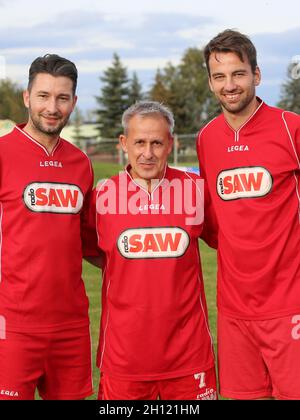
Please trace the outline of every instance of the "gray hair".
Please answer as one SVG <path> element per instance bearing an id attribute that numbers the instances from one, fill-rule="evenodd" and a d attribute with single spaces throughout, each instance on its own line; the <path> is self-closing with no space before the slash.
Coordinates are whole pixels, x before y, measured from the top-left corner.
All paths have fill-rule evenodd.
<path id="1" fill-rule="evenodd" d="M 122 126 L 126 135 L 128 131 L 128 126 L 130 119 L 136 115 L 143 116 L 153 115 L 157 114 L 163 117 L 167 121 L 169 128 L 170 135 L 174 135 L 173 134 L 175 123 L 173 114 L 169 108 L 162 104 L 158 102 L 154 101 L 138 101 L 127 109 L 123 114 L 122 119 Z"/>

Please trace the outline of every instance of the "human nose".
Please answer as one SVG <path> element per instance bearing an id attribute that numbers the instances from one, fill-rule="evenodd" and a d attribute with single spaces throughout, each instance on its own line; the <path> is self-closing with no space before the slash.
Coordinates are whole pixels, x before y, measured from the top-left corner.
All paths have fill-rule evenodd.
<path id="1" fill-rule="evenodd" d="M 152 148 L 151 144 L 146 144 L 143 151 L 143 154 L 146 159 L 151 159 L 153 155 Z"/>
<path id="2" fill-rule="evenodd" d="M 234 80 L 234 78 L 229 76 L 230 77 L 227 77 L 225 81 L 224 90 L 229 91 L 234 91 L 236 88 L 236 84 Z"/>
<path id="3" fill-rule="evenodd" d="M 52 114 L 56 113 L 57 111 L 57 106 L 55 98 L 48 98 L 47 105 L 47 112 L 51 113 Z"/>

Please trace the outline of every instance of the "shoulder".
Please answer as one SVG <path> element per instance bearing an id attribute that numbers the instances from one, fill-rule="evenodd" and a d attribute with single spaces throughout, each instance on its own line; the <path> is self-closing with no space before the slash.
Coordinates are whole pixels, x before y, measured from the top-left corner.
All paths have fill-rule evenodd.
<path id="1" fill-rule="evenodd" d="M 90 159 L 87 154 L 80 149 L 76 146 L 70 142 L 62 138 L 61 137 L 61 141 L 63 145 L 64 150 L 70 155 L 74 156 L 78 159 L 83 163 L 84 163 L 90 167 L 91 167 L 91 163 Z"/>
<path id="2" fill-rule="evenodd" d="M 10 142 L 10 139 L 14 138 L 14 130 L 2 136 L 0 136 L 0 144 L 4 144 L 8 142 L 9 140 Z"/>
<path id="3" fill-rule="evenodd" d="M 127 177 L 127 173 L 125 171 L 121 171 L 120 173 L 111 177 L 106 179 L 102 179 L 99 181 L 98 182 L 96 188 L 97 193 L 103 192 L 108 188 L 112 186 L 118 187 L 117 186 L 123 181 L 121 180 L 126 181 Z"/>
<path id="4" fill-rule="evenodd" d="M 200 129 L 197 136 L 196 142 L 198 147 L 202 141 L 212 133 L 214 133 L 214 130 L 220 126 L 224 122 L 224 118 L 223 114 L 222 114 L 209 121 L 207 124 L 200 128 Z"/>
<path id="5" fill-rule="evenodd" d="M 184 168 L 183 170 L 172 168 L 168 167 L 168 177 L 171 181 L 177 179 L 181 180 L 182 181 L 186 180 L 191 181 L 195 184 L 196 184 L 202 180 L 204 179 L 199 175 L 193 172 L 190 172 Z"/>
<path id="6" fill-rule="evenodd" d="M 221 114 L 208 122 L 208 123 L 201 127 L 198 133 L 198 137 L 206 132 L 211 131 L 209 130 L 213 129 L 221 123 L 224 119 L 224 118 L 223 114 Z"/>
<path id="7" fill-rule="evenodd" d="M 16 147 L 13 140 L 15 139 L 15 136 L 13 130 L 12 132 L 0 137 L 0 148 L 1 154 L 4 154 L 8 152 L 9 151 L 13 153 L 14 153 Z"/>
<path id="8" fill-rule="evenodd" d="M 63 146 L 68 152 L 78 156 L 85 160 L 89 160 L 89 159 L 85 152 L 84 152 L 76 146 L 69 141 L 63 138 L 60 138 L 61 143 L 62 141 Z"/>
<path id="9" fill-rule="evenodd" d="M 270 116 L 274 116 L 275 118 L 279 118 L 284 121 L 287 122 L 287 121 L 293 124 L 297 124 L 300 125 L 300 115 L 297 114 L 293 112 L 289 111 L 276 107 L 271 106 L 267 106 L 266 105 L 265 110 Z"/>
<path id="10" fill-rule="evenodd" d="M 300 115 L 297 114 L 289 111 L 283 111 L 282 114 L 282 118 L 285 123 L 297 129 L 300 129 Z"/>
<path id="11" fill-rule="evenodd" d="M 271 107 L 269 106 L 268 105 L 267 110 L 269 113 L 269 115 L 272 115 L 276 118 L 272 118 L 272 121 L 276 120 L 275 119 L 280 121 L 280 125 L 284 131 L 288 133 L 288 135 L 293 135 L 300 132 L 300 115 L 290 111 L 275 107 Z"/>

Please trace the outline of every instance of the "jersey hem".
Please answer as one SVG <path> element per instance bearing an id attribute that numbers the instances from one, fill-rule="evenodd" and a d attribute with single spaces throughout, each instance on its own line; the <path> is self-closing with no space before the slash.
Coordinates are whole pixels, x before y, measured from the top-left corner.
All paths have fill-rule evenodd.
<path id="1" fill-rule="evenodd" d="M 59 324 L 51 326 L 37 327 L 30 327 L 25 329 L 23 325 L 23 327 L 19 326 L 7 326 L 6 330 L 7 332 L 16 333 L 21 333 L 25 334 L 30 333 L 47 333 L 56 332 L 84 327 L 89 327 L 90 324 L 88 320 L 86 320 L 81 322 L 66 324 Z"/>
<path id="2" fill-rule="evenodd" d="M 277 393 L 273 396 L 277 399 L 280 400 L 300 400 L 300 395 L 296 396 L 289 396 L 283 395 L 279 393 Z"/>
<path id="3" fill-rule="evenodd" d="M 220 395 L 225 398 L 235 399 L 244 400 L 248 400 L 266 398 L 273 398 L 273 394 L 272 389 L 263 390 L 252 392 L 239 392 L 231 391 L 224 389 L 220 389 Z"/>
<path id="4" fill-rule="evenodd" d="M 41 394 L 39 392 L 40 397 L 44 400 L 79 400 L 84 399 L 95 394 L 95 392 L 93 389 L 89 389 L 91 390 L 78 394 L 66 394 L 62 393 L 62 394 L 51 395 Z"/>
<path id="5" fill-rule="evenodd" d="M 236 319 L 245 320 L 249 320 L 249 321 L 253 320 L 255 321 L 276 319 L 292 315 L 299 314 L 300 314 L 300 307 L 294 309 L 286 310 L 287 311 L 272 312 L 268 314 L 262 315 L 252 315 L 237 313 L 232 312 L 225 310 L 220 307 L 218 307 L 218 309 L 219 313 L 229 318 Z"/>
<path id="6" fill-rule="evenodd" d="M 101 369 L 99 370 L 109 376 L 113 377 L 117 379 L 129 381 L 156 381 L 183 377 L 194 374 L 200 372 L 207 371 L 215 367 L 215 363 L 211 361 L 211 363 L 202 367 L 198 367 L 189 369 L 185 371 L 178 371 L 162 374 L 151 374 L 139 375 L 121 375 L 113 373 L 106 369 Z"/>

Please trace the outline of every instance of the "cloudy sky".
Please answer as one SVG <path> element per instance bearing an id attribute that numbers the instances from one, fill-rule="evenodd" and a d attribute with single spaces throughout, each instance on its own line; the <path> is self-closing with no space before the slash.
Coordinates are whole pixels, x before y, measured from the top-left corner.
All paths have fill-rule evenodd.
<path id="1" fill-rule="evenodd" d="M 30 63 L 38 56 L 48 53 L 57 53 L 73 60 L 77 65 L 80 73 L 79 84 L 79 107 L 83 110 L 92 109 L 95 104 L 94 96 L 99 94 L 101 72 L 111 64 L 113 52 L 117 52 L 128 69 L 130 75 L 136 71 L 146 90 L 151 83 L 157 68 L 161 68 L 169 61 L 178 65 L 185 50 L 190 47 L 202 47 L 216 34 L 226 28 L 235 28 L 249 35 L 256 45 L 258 51 L 259 63 L 263 73 L 263 82 L 258 92 L 269 104 L 274 105 L 279 99 L 281 85 L 285 79 L 288 65 L 295 56 L 300 56 L 300 4 L 298 0 L 252 0 L 244 3 L 239 0 L 212 1 L 190 0 L 152 0 L 148 2 L 133 0 L 53 0 L 44 3 L 38 0 L 0 0 L 0 78 L 4 74 L 25 87 Z"/>

